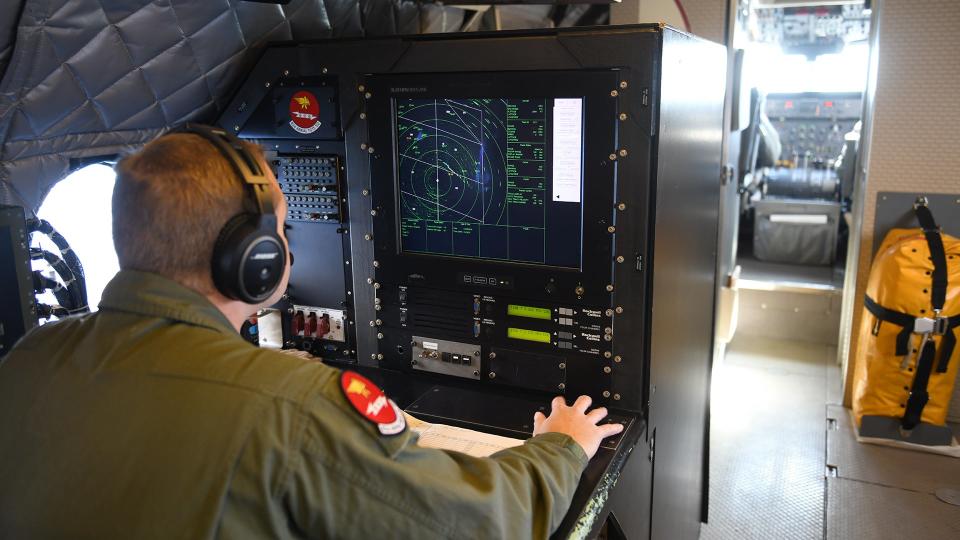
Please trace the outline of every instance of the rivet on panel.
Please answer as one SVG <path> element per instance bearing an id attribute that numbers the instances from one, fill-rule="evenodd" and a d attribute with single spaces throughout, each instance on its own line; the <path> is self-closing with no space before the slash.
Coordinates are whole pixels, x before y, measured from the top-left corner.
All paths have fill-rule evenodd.
<path id="1" fill-rule="evenodd" d="M 604 373 L 608 374 L 612 372 L 612 368 L 609 366 L 605 366 L 603 369 Z"/>
<path id="2" fill-rule="evenodd" d="M 617 97 L 619 94 L 620 93 L 616 90 L 612 90 L 610 93 L 610 96 L 613 97 Z"/>
<path id="3" fill-rule="evenodd" d="M 617 256 L 616 258 L 616 262 L 619 263 L 623 263 L 625 260 L 626 259 L 622 256 Z"/>
<path id="4" fill-rule="evenodd" d="M 607 231 L 609 233 L 614 233 L 616 230 L 617 229 L 613 226 L 608 226 Z"/>
<path id="5" fill-rule="evenodd" d="M 617 363 L 621 363 L 622 361 L 622 357 L 619 355 L 618 355 L 614 357 L 614 361 Z"/>
<path id="6" fill-rule="evenodd" d="M 606 286 L 606 290 L 609 292 L 611 292 L 614 290 L 614 286 L 611 284 L 610 284 Z"/>
<path id="7" fill-rule="evenodd" d="M 625 309 L 621 306 L 619 306 L 615 308 L 615 312 L 618 314 L 622 314 L 624 310 Z"/>
<path id="8" fill-rule="evenodd" d="M 610 391 L 606 390 L 602 392 L 603 397 L 608 398 L 612 395 L 611 394 Z"/>
<path id="9" fill-rule="evenodd" d="M 613 396 L 614 400 L 619 400 L 621 399 L 620 394 L 616 393 Z"/>

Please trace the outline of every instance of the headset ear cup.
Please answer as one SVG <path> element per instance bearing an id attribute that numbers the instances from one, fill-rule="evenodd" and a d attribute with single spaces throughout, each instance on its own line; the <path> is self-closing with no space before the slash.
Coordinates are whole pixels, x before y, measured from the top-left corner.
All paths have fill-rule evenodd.
<path id="1" fill-rule="evenodd" d="M 241 214 L 231 219 L 223 228 L 215 244 L 213 258 L 213 270 L 214 282 L 220 292 L 230 298 L 253 304 L 257 304 L 269 298 L 280 284 L 288 262 L 286 247 L 276 231 L 276 222 L 267 216 L 259 216 L 255 214 Z"/>
<path id="2" fill-rule="evenodd" d="M 255 229 L 252 223 L 256 216 L 248 213 L 242 213 L 231 218 L 221 230 L 215 242 L 212 257 L 212 273 L 214 284 L 218 290 L 226 297 L 237 300 L 243 300 L 242 286 L 239 279 L 244 237 L 250 234 L 251 229 Z"/>

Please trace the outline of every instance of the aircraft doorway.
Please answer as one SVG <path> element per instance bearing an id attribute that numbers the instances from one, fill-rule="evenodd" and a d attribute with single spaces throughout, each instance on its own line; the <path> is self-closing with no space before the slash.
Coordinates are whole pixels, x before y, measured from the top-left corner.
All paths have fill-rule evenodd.
<path id="1" fill-rule="evenodd" d="M 754 1 L 740 3 L 733 45 L 742 51 L 735 83 L 740 89 L 741 115 L 746 118 L 745 129 L 733 134 L 730 146 L 731 160 L 736 160 L 739 208 L 734 260 L 738 267 L 739 315 L 736 334 L 788 339 L 836 346 L 838 342 L 842 292 L 852 217 L 854 174 L 869 61 L 870 9 L 860 2 L 837 5 L 811 5 L 807 2 L 774 2 Z"/>

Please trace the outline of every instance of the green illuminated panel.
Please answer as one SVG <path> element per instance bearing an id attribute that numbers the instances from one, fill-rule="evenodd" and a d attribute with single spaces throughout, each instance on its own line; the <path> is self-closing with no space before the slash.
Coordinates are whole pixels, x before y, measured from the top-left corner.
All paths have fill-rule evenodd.
<path id="1" fill-rule="evenodd" d="M 530 341 L 545 343 L 551 343 L 551 334 L 547 332 L 534 331 L 525 329 L 513 328 L 507 328 L 507 338 Z"/>
<path id="2" fill-rule="evenodd" d="M 507 315 L 539 319 L 548 320 L 552 319 L 552 310 L 545 308 L 540 308 L 528 306 L 509 304 L 507 307 Z"/>

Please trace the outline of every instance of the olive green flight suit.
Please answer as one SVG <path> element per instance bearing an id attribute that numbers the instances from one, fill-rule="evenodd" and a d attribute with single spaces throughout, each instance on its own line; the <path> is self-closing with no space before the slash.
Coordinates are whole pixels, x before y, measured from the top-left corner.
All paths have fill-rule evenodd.
<path id="1" fill-rule="evenodd" d="M 410 430 L 388 437 L 350 405 L 340 386 L 340 371 L 317 362 L 254 347 L 240 338 L 220 311 L 201 296 L 169 280 L 147 273 L 122 270 L 106 288 L 99 312 L 43 326 L 26 335 L 0 364 L 0 536 L 7 538 L 293 538 L 515 538 L 548 536 L 563 518 L 587 459 L 581 447 L 568 436 L 554 433 L 533 437 L 520 446 L 481 460 L 457 452 L 420 448 Z"/>

